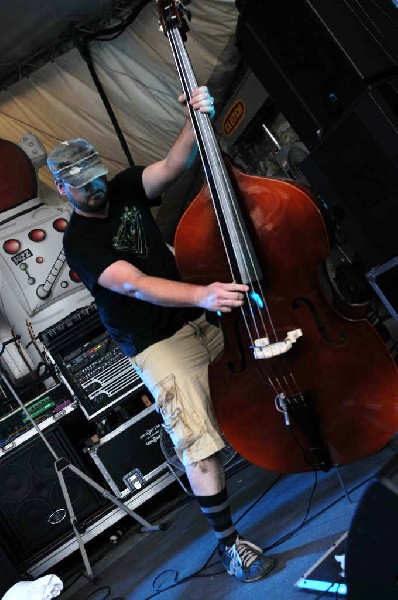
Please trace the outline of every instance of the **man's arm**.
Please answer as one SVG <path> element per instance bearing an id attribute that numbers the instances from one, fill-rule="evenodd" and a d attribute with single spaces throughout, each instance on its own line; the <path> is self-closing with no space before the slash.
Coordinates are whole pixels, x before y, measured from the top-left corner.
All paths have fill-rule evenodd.
<path id="1" fill-rule="evenodd" d="M 180 133 L 165 159 L 154 163 L 148 166 L 144 169 L 142 177 L 144 189 L 149 199 L 156 198 L 164 192 L 184 171 L 190 167 L 197 153 L 197 145 L 195 136 L 187 109 L 185 112 L 187 120 Z M 193 109 L 214 116 L 214 109 L 213 100 L 206 86 L 202 86 L 194 91 L 190 103 Z M 178 97 L 181 104 L 185 103 L 185 95 Z"/>
<path id="2" fill-rule="evenodd" d="M 244 294 L 250 289 L 246 285 L 234 283 L 222 283 L 216 282 L 206 286 L 196 285 L 183 282 L 178 282 L 146 275 L 126 261 L 120 260 L 112 264 L 104 270 L 98 280 L 100 285 L 115 292 L 158 305 L 177 307 L 200 307 L 210 311 L 230 312 L 235 308 L 242 306 L 244 299 Z"/>

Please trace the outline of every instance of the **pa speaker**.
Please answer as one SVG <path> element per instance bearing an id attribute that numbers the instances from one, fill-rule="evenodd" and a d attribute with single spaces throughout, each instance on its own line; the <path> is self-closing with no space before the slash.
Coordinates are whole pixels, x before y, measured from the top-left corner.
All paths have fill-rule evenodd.
<path id="1" fill-rule="evenodd" d="M 279 2 L 266 2 L 262 0 L 249 0 L 236 3 L 241 12 L 238 19 L 237 42 L 241 54 L 307 147 L 312 148 L 323 133 L 368 85 L 398 72 L 398 62 L 387 47 L 383 45 L 385 37 L 373 23 L 367 11 L 356 11 L 360 2 L 350 3 L 345 0 L 283 0 Z M 386 22 L 391 25 L 390 20 L 398 27 L 398 16 L 394 13 Z"/>
<path id="2" fill-rule="evenodd" d="M 54 458 L 40 437 L 36 436 L 12 451 L 0 460 L 0 518 L 2 532 L 7 549 L 15 564 L 19 564 L 32 558 L 39 553 L 44 553 L 45 549 L 66 534 L 73 532 L 70 519 L 54 465 Z M 63 474 L 78 523 L 92 515 L 104 505 L 104 499 L 80 478 L 65 469 Z M 44 432 L 49 443 L 59 457 L 65 457 L 72 464 L 84 472 L 84 465 L 60 425 L 57 424 Z"/>
<path id="3" fill-rule="evenodd" d="M 354 516 L 347 538 L 345 561 L 345 571 L 348 594 L 348 600 L 374 600 L 378 598 L 385 600 L 396 600 L 398 596 L 398 456 L 394 456 L 380 472 L 375 479 L 368 487 L 360 501 L 358 508 Z"/>
<path id="4" fill-rule="evenodd" d="M 328 207 L 332 216 L 346 238 L 358 255 L 366 271 L 397 256 L 398 252 L 397 236 L 398 210 L 397 196 L 398 184 L 398 79 L 394 78 L 361 94 L 350 110 L 338 120 L 328 133 L 301 163 L 300 168 L 316 193 L 320 196 Z"/>

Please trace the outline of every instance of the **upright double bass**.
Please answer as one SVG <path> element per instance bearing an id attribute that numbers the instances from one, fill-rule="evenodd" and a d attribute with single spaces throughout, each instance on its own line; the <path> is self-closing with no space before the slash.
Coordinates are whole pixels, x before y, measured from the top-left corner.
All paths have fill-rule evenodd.
<path id="1" fill-rule="evenodd" d="M 330 251 L 327 229 L 316 199 L 310 191 L 297 183 L 244 174 L 224 164 L 208 115 L 191 110 L 190 114 L 197 139 L 207 183 L 185 212 L 177 228 L 175 242 L 177 263 L 184 280 L 207 285 L 214 281 L 235 281 L 249 285 L 245 306 L 221 318 L 225 347 L 222 356 L 209 367 L 209 378 L 215 412 L 222 430 L 231 445 L 243 456 L 256 465 L 276 472 L 297 472 L 315 468 L 326 471 L 331 467 L 349 462 L 377 451 L 389 441 L 397 428 L 398 408 L 398 373 L 395 363 L 378 334 L 367 320 L 351 321 L 341 316 L 328 301 L 319 282 L 317 270 Z M 158 0 L 161 27 L 169 40 L 184 93 L 189 99 L 197 84 L 184 44 L 185 10 L 182 2 Z"/>

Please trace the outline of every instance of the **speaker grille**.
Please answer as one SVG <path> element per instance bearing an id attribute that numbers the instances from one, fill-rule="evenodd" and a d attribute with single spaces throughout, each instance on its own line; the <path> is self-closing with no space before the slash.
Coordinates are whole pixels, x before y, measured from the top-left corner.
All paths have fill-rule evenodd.
<path id="1" fill-rule="evenodd" d="M 0 462 L 0 476 L 2 483 L 0 490 L 0 517 L 3 522 L 3 536 L 15 563 L 26 561 L 72 531 L 68 512 L 54 465 L 54 458 L 42 440 L 38 436 L 14 450 Z M 63 473 L 74 511 L 78 521 L 93 515 L 106 501 L 81 479 L 66 469 Z M 45 431 L 46 438 L 59 457 L 65 457 L 71 464 L 84 471 L 84 465 L 59 424 Z M 59 522 L 53 524 L 55 512 L 66 516 Z"/>

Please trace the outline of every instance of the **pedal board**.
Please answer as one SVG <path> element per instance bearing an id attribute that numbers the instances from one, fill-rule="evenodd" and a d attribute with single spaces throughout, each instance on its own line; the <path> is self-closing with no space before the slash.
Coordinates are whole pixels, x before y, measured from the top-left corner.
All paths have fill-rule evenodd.
<path id="1" fill-rule="evenodd" d="M 344 571 L 345 547 L 348 531 L 342 535 L 314 565 L 295 583 L 295 587 L 304 590 L 320 592 L 324 594 L 328 593 L 333 594 L 338 597 L 347 595 L 347 586 L 344 580 Z"/>

